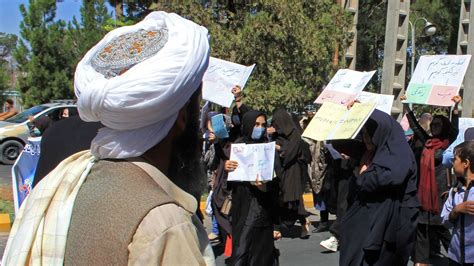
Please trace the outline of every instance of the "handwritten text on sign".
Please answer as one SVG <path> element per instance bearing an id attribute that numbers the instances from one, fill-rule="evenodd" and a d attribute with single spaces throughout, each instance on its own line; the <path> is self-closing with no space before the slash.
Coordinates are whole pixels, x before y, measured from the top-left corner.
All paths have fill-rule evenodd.
<path id="1" fill-rule="evenodd" d="M 348 69 L 340 69 L 334 76 L 316 100 L 315 103 L 321 104 L 324 102 L 332 102 L 337 104 L 346 105 L 350 102 L 356 99 L 356 98 L 373 76 L 376 71 L 366 72 L 361 72 Z"/>
<path id="2" fill-rule="evenodd" d="M 329 102 L 323 104 L 309 124 L 303 134 L 303 136 L 318 141 L 338 139 L 350 139 L 355 137 L 375 108 L 375 103 L 357 103 L 348 111 L 347 107 Z"/>
<path id="3" fill-rule="evenodd" d="M 412 103 L 433 105 L 440 106 L 451 106 L 455 103 L 450 99 L 458 94 L 465 74 L 471 58 L 471 55 L 435 55 L 433 56 L 422 56 L 419 61 L 410 82 L 406 93 L 407 97 L 406 102 Z"/>
<path id="4" fill-rule="evenodd" d="M 228 175 L 228 181 L 256 181 L 257 179 L 260 181 L 268 181 L 272 180 L 274 167 L 275 146 L 275 142 L 269 142 L 271 143 L 253 144 L 232 144 L 231 149 L 230 160 L 237 161 L 238 163 L 238 167 Z"/>
<path id="5" fill-rule="evenodd" d="M 390 115 L 392 106 L 393 105 L 394 95 L 389 95 L 372 93 L 368 92 L 362 91 L 359 95 L 357 99 L 362 103 L 376 103 L 376 109 L 377 109 L 386 113 Z"/>
<path id="6" fill-rule="evenodd" d="M 203 78 L 203 85 L 202 96 L 204 100 L 210 101 L 225 107 L 230 107 L 234 99 L 234 97 L 231 91 L 234 86 L 238 85 L 243 89 L 247 81 L 255 66 L 255 64 L 247 67 L 239 64 L 211 57 L 209 62 L 209 66 Z"/>

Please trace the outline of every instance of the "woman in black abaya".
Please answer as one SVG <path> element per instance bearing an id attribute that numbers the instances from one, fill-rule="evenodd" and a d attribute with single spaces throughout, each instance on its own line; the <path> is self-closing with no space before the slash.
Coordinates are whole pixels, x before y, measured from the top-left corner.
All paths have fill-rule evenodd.
<path id="1" fill-rule="evenodd" d="M 349 201 L 349 208 L 341 222 L 341 232 L 340 265 L 407 265 L 410 253 L 413 248 L 419 204 L 417 197 L 417 170 L 414 155 L 405 139 L 401 126 L 390 116 L 382 112 L 375 110 L 362 129 L 363 138 L 366 148 L 360 162 L 360 166 L 355 169 L 351 182 Z"/>
<path id="2" fill-rule="evenodd" d="M 308 173 L 308 166 L 311 162 L 311 152 L 308 145 L 301 137 L 301 133 L 289 113 L 282 109 L 278 109 L 274 114 L 272 118 L 272 125 L 276 131 L 273 135 L 279 156 L 280 164 L 276 164 L 276 172 L 279 179 L 280 195 L 280 200 L 282 204 L 282 222 L 290 226 L 294 223 L 296 219 L 300 220 L 302 227 L 301 237 L 306 237 L 308 233 L 309 222 L 306 218 L 308 215 L 304 207 L 303 200 L 303 194 L 309 178 Z"/>
<path id="3" fill-rule="evenodd" d="M 273 225 L 277 224 L 276 201 L 276 189 L 272 181 L 265 183 L 256 180 L 256 182 L 228 182 L 232 189 L 232 205 L 231 209 L 232 239 L 232 255 L 229 261 L 231 265 L 273 265 L 278 257 L 278 252 L 274 246 L 274 230 Z M 242 123 L 242 137 L 235 142 L 250 144 L 266 142 L 266 118 L 264 114 L 253 110 L 248 112 L 243 116 Z M 235 170 L 238 166 L 237 162 L 229 160 L 225 162 L 225 170 L 228 172 Z"/>

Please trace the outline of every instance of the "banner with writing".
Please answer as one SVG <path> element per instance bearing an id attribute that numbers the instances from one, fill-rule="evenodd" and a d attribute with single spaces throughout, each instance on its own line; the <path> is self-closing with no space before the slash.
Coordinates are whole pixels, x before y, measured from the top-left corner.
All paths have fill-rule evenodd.
<path id="1" fill-rule="evenodd" d="M 40 149 L 41 137 L 36 137 L 34 138 L 29 138 L 22 152 L 14 164 L 12 168 L 12 180 L 14 200 L 14 204 L 15 212 L 17 212 L 22 203 L 29 193 L 31 191 L 36 168 L 40 155 Z"/>
<path id="2" fill-rule="evenodd" d="M 231 147 L 230 160 L 237 161 L 238 163 L 238 167 L 228 175 L 228 181 L 251 181 L 255 182 L 256 180 L 263 181 L 271 181 L 273 177 L 275 152 L 275 142 L 269 142 L 271 143 L 253 144 L 232 144 Z"/>
<path id="3" fill-rule="evenodd" d="M 357 135 L 375 108 L 375 103 L 356 103 L 348 110 L 346 106 L 344 106 L 330 102 L 324 102 L 307 127 L 302 136 L 319 141 L 341 139 L 352 139 Z"/>
<path id="4" fill-rule="evenodd" d="M 342 105 L 346 105 L 350 102 L 356 99 L 356 98 L 373 76 L 376 71 L 366 72 L 361 72 L 348 69 L 341 69 L 337 71 L 337 72 L 316 100 L 315 103 L 321 104 L 325 102 L 330 102 Z"/>
<path id="5" fill-rule="evenodd" d="M 458 94 L 472 55 L 433 55 L 431 56 L 421 56 L 408 86 L 406 94 L 407 98 L 405 102 L 438 106 L 451 106 L 455 103 L 450 99 Z"/>
<path id="6" fill-rule="evenodd" d="M 376 104 L 375 108 L 390 115 L 394 99 L 394 95 L 379 94 L 375 93 L 367 92 L 363 91 L 358 95 L 357 100 L 358 100 L 362 103 L 369 103 L 371 102 Z"/>
<path id="7" fill-rule="evenodd" d="M 203 80 L 202 96 L 204 100 L 208 100 L 224 107 L 230 107 L 234 99 L 234 97 L 231 91 L 234 86 L 239 85 L 243 91 L 243 89 L 256 64 L 249 66 L 242 65 L 216 58 L 212 57 L 210 59 L 208 68 L 204 75 Z"/>

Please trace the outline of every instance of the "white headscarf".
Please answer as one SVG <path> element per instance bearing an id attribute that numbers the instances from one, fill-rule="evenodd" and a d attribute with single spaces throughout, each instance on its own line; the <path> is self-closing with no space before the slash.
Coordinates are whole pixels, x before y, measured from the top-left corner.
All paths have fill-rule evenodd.
<path id="1" fill-rule="evenodd" d="M 80 117 L 86 121 L 99 121 L 107 127 L 101 129 L 91 144 L 91 151 L 97 158 L 126 158 L 139 156 L 165 138 L 176 121 L 179 111 L 199 87 L 208 65 L 210 50 L 207 29 L 177 15 L 173 13 L 159 12 L 153 12 L 142 21 L 132 26 L 121 27 L 110 32 L 95 46 L 91 49 L 79 63 L 76 70 L 74 83 Z M 104 74 L 98 72 L 92 61 L 101 51 L 120 36 L 141 30 L 153 31 L 167 29 L 168 37 L 162 48 L 157 53 L 133 66 L 124 73 L 108 79 Z"/>

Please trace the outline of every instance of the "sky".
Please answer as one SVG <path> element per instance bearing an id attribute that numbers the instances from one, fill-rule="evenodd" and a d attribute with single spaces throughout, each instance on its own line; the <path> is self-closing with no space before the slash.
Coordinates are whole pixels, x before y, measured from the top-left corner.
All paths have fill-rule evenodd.
<path id="1" fill-rule="evenodd" d="M 19 9 L 20 4 L 28 5 L 29 0 L 0 0 L 0 32 L 12 33 L 18 35 L 20 30 L 19 26 L 22 19 Z M 82 4 L 82 0 L 64 0 L 58 3 L 57 4 L 56 18 L 65 20 L 70 21 L 74 15 L 78 20 L 80 17 L 80 8 Z M 109 7 L 109 11 L 113 9 Z"/>

